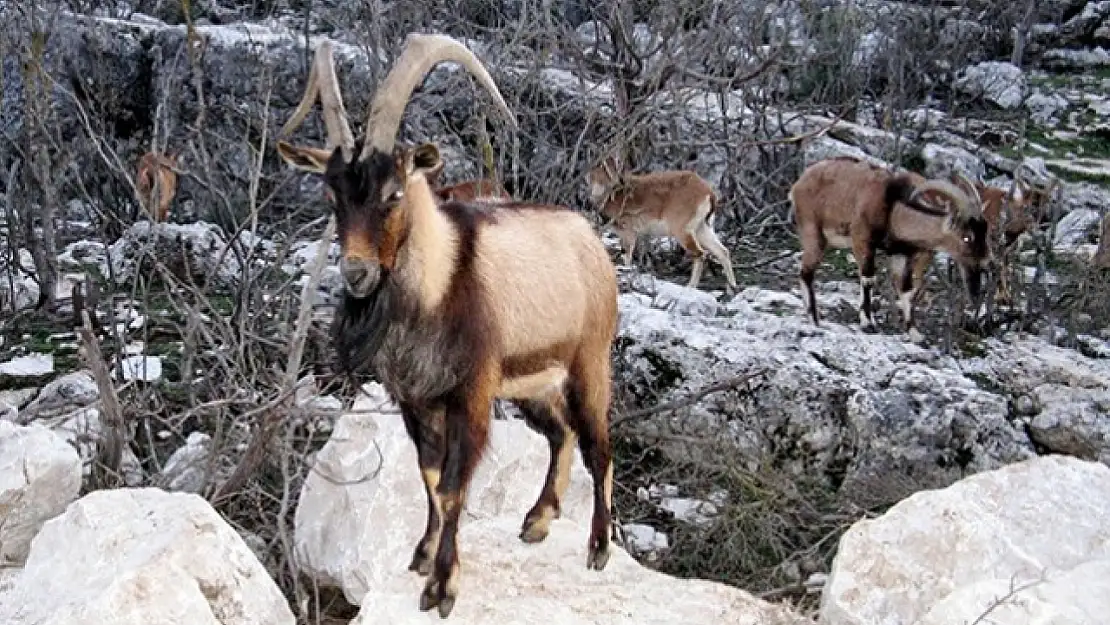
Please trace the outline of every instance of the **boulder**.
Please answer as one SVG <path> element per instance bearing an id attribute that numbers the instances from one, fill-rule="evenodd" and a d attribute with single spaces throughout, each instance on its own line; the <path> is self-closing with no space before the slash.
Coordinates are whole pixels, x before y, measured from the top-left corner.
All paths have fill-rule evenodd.
<path id="1" fill-rule="evenodd" d="M 406 432 L 398 409 L 379 384 L 367 384 L 350 412 L 340 417 L 328 442 L 317 455 L 314 471 L 307 476 L 295 514 L 295 553 L 302 572 L 313 576 L 323 585 L 341 587 L 350 603 L 360 605 L 365 594 L 406 573 L 412 552 L 425 527 L 427 504 L 414 446 Z M 490 425 L 489 445 L 472 481 L 461 523 L 465 527 L 473 518 L 494 518 L 505 516 L 515 520 L 514 540 L 526 513 L 538 497 L 548 466 L 548 445 L 543 437 L 515 418 L 510 421 L 493 420 Z M 569 487 L 562 503 L 562 518 L 588 524 L 592 511 L 592 481 L 576 453 Z M 587 534 L 581 534 L 581 558 L 584 568 Z"/>
<path id="2" fill-rule="evenodd" d="M 459 598 L 449 619 L 468 625 L 500 625 L 506 623 L 557 623 L 561 625 L 626 625 L 682 623 L 686 625 L 812 625 L 812 621 L 780 606 L 765 602 L 738 588 L 704 580 L 675 578 L 642 566 L 622 549 L 615 549 L 604 572 L 586 570 L 584 549 L 587 527 L 566 519 L 553 520 L 548 538 L 538 545 L 526 545 L 516 538 L 520 520 L 514 517 L 476 519 L 462 527 L 459 536 L 462 566 Z M 405 625 L 432 622 L 434 612 L 424 613 L 417 610 L 417 599 L 425 579 L 410 573 L 393 575 L 363 598 L 363 608 L 350 625 Z"/>
<path id="3" fill-rule="evenodd" d="M 1005 109 L 1014 109 L 1020 107 L 1025 97 L 1026 80 L 1022 69 L 1008 62 L 989 61 L 966 67 L 953 85 L 957 90 L 974 97 L 980 97 Z"/>
<path id="4" fill-rule="evenodd" d="M 847 496 L 871 496 L 881 488 L 896 499 L 918 488 L 943 486 L 972 473 L 1030 457 L 1035 453 L 1022 425 L 1012 420 L 1006 398 L 962 371 L 957 360 L 912 343 L 897 334 L 867 334 L 833 321 L 827 311 L 821 327 L 813 327 L 796 296 L 752 287 L 738 294 L 716 317 L 689 316 L 657 307 L 649 295 L 621 294 L 619 338 L 615 352 L 618 383 L 633 402 L 627 409 L 647 408 L 659 402 L 659 397 L 678 398 L 736 377 L 762 372 L 751 389 L 726 389 L 702 398 L 686 412 L 664 413 L 632 422 L 627 431 L 678 461 L 711 465 L 736 464 L 755 470 L 771 461 L 783 472 L 821 481 Z M 819 285 L 818 300 L 822 310 L 846 301 L 853 307 L 858 300 L 857 284 L 832 283 Z M 714 446 L 686 444 L 685 440 L 714 440 Z"/>
<path id="5" fill-rule="evenodd" d="M 57 435 L 41 425 L 18 426 L 6 421 L 0 421 L 0 568 L 14 564 L 21 565 L 26 559 L 32 540 L 46 521 L 63 512 L 66 506 L 77 498 L 81 485 L 81 463 L 76 451 Z"/>
<path id="6" fill-rule="evenodd" d="M 546 540 L 527 545 L 518 538 L 522 519 L 537 497 L 546 472 L 548 453 L 544 439 L 516 419 L 491 422 L 490 443 L 471 485 L 460 527 L 459 543 L 462 568 L 459 597 L 450 619 L 471 625 L 516 622 L 555 622 L 569 625 L 623 623 L 813 623 L 785 609 L 759 600 L 743 590 L 704 580 L 678 579 L 644 568 L 616 543 L 605 571 L 586 570 L 587 542 L 592 505 L 592 483 L 577 454 L 560 518 L 553 521 Z M 414 545 L 424 531 L 426 504 L 413 443 L 409 440 L 398 412 L 379 384 L 368 384 L 350 412 L 341 417 L 302 489 L 295 520 L 295 549 L 299 566 L 323 585 L 341 587 L 348 600 L 363 607 L 353 625 L 427 623 L 435 614 L 419 612 L 417 599 L 426 580 L 407 569 Z"/>
<path id="7" fill-rule="evenodd" d="M 821 599 L 820 622 L 824 625 L 891 625 L 909 623 L 972 623 L 987 613 L 992 623 L 1097 623 L 1110 609 L 1110 594 L 1105 592 L 1110 546 L 1110 468 L 1102 464 L 1056 455 L 1035 458 L 971 476 L 944 489 L 918 492 L 895 505 L 880 517 L 856 522 L 843 536 Z M 991 607 L 1014 588 L 1009 606 Z M 1031 584 L 1032 596 L 1026 606 L 1023 586 Z"/>
<path id="8" fill-rule="evenodd" d="M 63 514 L 47 522 L 33 542 L 25 567 L 7 592 L 0 594 L 0 622 L 10 625 L 76 625 L 81 622 L 102 625 L 133 625 L 152 623 L 188 623 L 192 625 L 294 625 L 294 616 L 281 592 L 243 540 L 204 499 L 194 494 L 170 493 L 154 488 L 98 490 L 72 503 Z"/>

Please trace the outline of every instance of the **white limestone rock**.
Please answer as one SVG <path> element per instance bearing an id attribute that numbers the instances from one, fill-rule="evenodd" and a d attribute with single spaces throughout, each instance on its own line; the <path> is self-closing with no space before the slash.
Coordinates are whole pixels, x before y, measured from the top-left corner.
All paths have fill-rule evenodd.
<path id="1" fill-rule="evenodd" d="M 449 621 L 471 625 L 502 625 L 508 623 L 556 623 L 560 625 L 723 625 L 813 625 L 811 621 L 783 607 L 759 600 L 746 591 L 720 583 L 703 580 L 675 578 L 640 565 L 623 549 L 615 548 L 605 570 L 599 572 L 586 569 L 584 547 L 589 527 L 567 519 L 555 519 L 546 541 L 529 546 L 516 539 L 520 521 L 515 516 L 476 519 L 462 527 L 459 537 L 462 565 L 459 596 Z M 435 611 L 419 612 L 417 603 L 425 578 L 403 570 L 376 585 L 363 599 L 363 608 L 350 625 L 395 625 L 430 624 L 440 621 Z"/>
<path id="2" fill-rule="evenodd" d="M 63 514 L 46 523 L 33 543 L 25 568 L 8 591 L 0 595 L 0 622 L 10 625 L 72 625 L 91 623 L 99 625 L 141 625 L 181 623 L 192 625 L 293 625 L 294 618 L 283 595 L 239 535 L 199 495 L 168 492 L 151 488 L 94 491 L 70 505 Z"/>
<path id="3" fill-rule="evenodd" d="M 538 495 L 548 466 L 546 441 L 517 420 L 491 422 L 490 444 L 473 480 L 460 526 L 461 586 L 450 620 L 467 625 L 538 622 L 566 624 L 683 623 L 795 624 L 812 623 L 784 609 L 759 600 L 742 590 L 709 581 L 675 579 L 642 566 L 616 544 L 604 572 L 586 569 L 587 542 L 592 505 L 592 484 L 577 454 L 560 518 L 552 522 L 549 537 L 537 544 L 524 544 L 518 537 L 523 517 Z M 302 490 L 295 521 L 295 549 L 299 565 L 323 584 L 340 586 L 350 602 L 363 606 L 353 625 L 427 623 L 440 622 L 435 612 L 420 612 L 417 599 L 426 579 L 406 569 L 414 546 L 424 531 L 426 502 L 415 453 L 396 408 L 378 384 L 369 384 L 351 412 L 342 416 Z"/>
<path id="4" fill-rule="evenodd" d="M 405 430 L 400 413 L 379 384 L 367 384 L 351 411 L 339 419 L 331 437 L 317 456 L 315 468 L 306 478 L 295 515 L 295 554 L 302 571 L 315 577 L 321 584 L 342 587 L 349 603 L 360 605 L 366 592 L 407 573 L 412 551 L 424 531 L 427 505 L 414 447 Z M 540 493 L 548 466 L 548 445 L 543 437 L 529 429 L 522 420 L 491 421 L 489 445 L 471 483 L 461 523 L 463 527 L 475 519 L 507 517 L 515 522 L 514 541 L 525 515 Z M 567 494 L 562 503 L 562 517 L 588 523 L 592 512 L 592 481 L 576 453 Z M 581 565 L 585 566 L 587 533 L 580 535 Z"/>
<path id="5" fill-rule="evenodd" d="M 1000 614 L 992 623 L 1086 623 L 1092 620 L 1068 620 L 1083 606 L 1091 606 L 1090 614 L 1101 619 L 1110 606 L 1105 587 L 1106 562 L 1110 555 L 1110 467 L 1065 456 L 1044 456 L 968 477 L 944 489 L 918 492 L 895 505 L 880 518 L 858 521 L 843 536 L 822 596 L 820 622 L 825 625 L 892 625 L 910 623 L 971 623 L 990 606 L 990 598 L 1003 595 L 1011 582 L 1018 586 L 1034 581 L 1043 581 L 1033 595 L 1035 611 L 1010 621 Z M 1090 595 L 1078 602 L 1079 594 Z"/>
<path id="6" fill-rule="evenodd" d="M 77 498 L 81 484 L 81 463 L 76 451 L 57 435 L 41 425 L 19 426 L 6 421 L 0 421 L 0 568 L 13 565 L 21 565 L 26 559 L 32 540 L 46 521 L 63 512 L 66 506 Z"/>

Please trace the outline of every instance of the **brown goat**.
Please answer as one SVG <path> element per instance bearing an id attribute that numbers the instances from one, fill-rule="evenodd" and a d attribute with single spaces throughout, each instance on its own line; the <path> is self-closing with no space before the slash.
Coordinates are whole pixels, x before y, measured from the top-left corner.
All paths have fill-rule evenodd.
<path id="1" fill-rule="evenodd" d="M 435 188 L 434 192 L 441 200 L 466 202 L 479 200 L 487 202 L 496 201 L 511 201 L 511 197 L 505 189 L 496 181 L 488 179 L 481 179 L 461 182 L 451 186 Z"/>
<path id="2" fill-rule="evenodd" d="M 504 200 L 511 201 L 511 196 L 496 179 L 484 178 L 465 181 L 449 186 L 439 186 L 439 178 L 443 170 L 444 164 L 441 160 L 438 167 L 425 173 L 427 179 L 435 195 L 444 201 L 454 200 L 466 202 L 480 199 L 487 202 Z"/>
<path id="3" fill-rule="evenodd" d="M 141 207 L 151 218 L 155 222 L 163 222 L 169 217 L 169 207 L 176 193 L 177 177 L 175 170 L 177 166 L 177 156 L 159 154 L 152 151 L 142 155 L 137 165 L 136 184 Z"/>
<path id="4" fill-rule="evenodd" d="M 604 216 L 610 220 L 606 226 L 615 230 L 621 242 L 625 264 L 631 266 L 634 247 L 639 236 L 672 236 L 694 260 L 688 287 L 697 289 L 704 269 L 706 251 L 723 265 L 727 281 L 726 293 L 736 293 L 737 287 L 729 252 L 721 242 L 710 223 L 717 204 L 717 196 L 708 182 L 692 170 L 675 170 L 638 174 L 621 174 L 620 164 L 614 156 L 608 156 L 586 174 L 591 200 Z"/>
<path id="5" fill-rule="evenodd" d="M 428 142 L 411 148 L 394 144 L 402 116 L 413 90 L 431 68 L 443 61 L 457 62 L 476 77 L 515 126 L 516 122 L 495 84 L 476 56 L 460 43 L 444 35 L 409 34 L 399 59 L 374 94 L 366 124 L 367 136 L 356 141 L 350 130 L 335 75 L 330 42 L 319 44 L 303 100 L 281 133 L 284 137 L 298 125 L 319 95 L 328 134 L 328 149 L 294 146 L 279 140 L 278 149 L 286 163 L 322 175 L 333 192 L 345 290 L 332 330 L 340 371 L 373 374 L 399 404 L 406 428 L 416 447 L 428 502 L 427 527 L 415 549 L 409 568 L 429 577 L 419 599 L 422 612 L 437 606 L 442 619 L 451 613 L 459 591 L 458 526 L 467 488 L 486 445 L 492 402 L 497 398 L 516 402 L 529 426 L 546 436 L 550 450 L 549 470 L 539 498 L 524 519 L 520 538 L 527 543 L 545 539 L 568 484 L 576 443 L 593 480 L 594 504 L 586 567 L 601 571 L 610 557 L 612 467 L 607 414 L 611 398 L 610 352 L 617 325 L 617 273 L 600 238 L 585 217 L 566 207 L 541 204 L 443 201 L 436 198 L 425 175 L 443 163 L 437 146 Z"/>
<path id="6" fill-rule="evenodd" d="M 874 281 L 876 250 L 888 253 L 892 278 L 907 332 L 914 342 L 923 338 L 914 325 L 912 304 L 920 284 L 919 278 L 936 250 L 944 250 L 959 264 L 969 295 L 977 301 L 979 295 L 982 269 L 992 261 L 986 223 L 981 210 L 981 200 L 969 180 L 957 185 L 941 180 L 928 180 L 912 172 L 897 174 L 851 157 L 839 157 L 820 161 L 808 167 L 791 188 L 789 194 L 802 247 L 800 277 L 803 300 L 815 324 L 820 325 L 812 280 L 828 246 L 851 249 L 859 269 L 861 286 L 860 327 L 868 331 L 874 328 L 871 297 Z"/>
<path id="7" fill-rule="evenodd" d="M 977 182 L 976 186 L 982 199 L 982 209 L 992 234 L 1001 227 L 1001 256 L 1006 259 L 1014 248 L 1021 235 L 1037 226 L 1045 216 L 1045 208 L 1058 180 L 1046 190 L 1036 189 L 1026 181 L 1022 174 L 1022 166 L 1015 173 L 1014 183 L 1011 189 L 1007 190 Z M 1007 270 L 999 271 L 998 302 L 1011 302 L 1012 296 L 1009 287 Z"/>

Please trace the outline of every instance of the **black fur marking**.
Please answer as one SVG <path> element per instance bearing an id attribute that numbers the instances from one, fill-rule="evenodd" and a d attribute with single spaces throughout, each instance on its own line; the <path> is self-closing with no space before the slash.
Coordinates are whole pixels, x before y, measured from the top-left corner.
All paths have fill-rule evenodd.
<path id="1" fill-rule="evenodd" d="M 948 211 L 918 202 L 911 197 L 916 187 L 909 178 L 904 176 L 899 176 L 888 181 L 886 188 L 884 200 L 888 211 L 892 210 L 895 203 L 899 202 L 917 211 L 937 217 L 947 217 Z"/>
<path id="2" fill-rule="evenodd" d="M 474 377 L 484 349 L 495 336 L 491 326 L 493 316 L 484 311 L 484 298 L 475 274 L 475 259 L 479 223 L 493 219 L 491 211 L 482 205 L 448 201 L 440 206 L 456 229 L 459 245 L 457 262 L 443 303 L 435 310 L 422 310 L 416 289 L 421 285 L 401 283 L 404 268 L 385 272 L 378 288 L 369 296 L 359 299 L 344 293 L 332 326 L 332 335 L 339 371 L 350 375 L 373 374 L 396 401 L 418 404 L 439 400 Z M 420 277 L 405 277 L 420 282 Z"/>

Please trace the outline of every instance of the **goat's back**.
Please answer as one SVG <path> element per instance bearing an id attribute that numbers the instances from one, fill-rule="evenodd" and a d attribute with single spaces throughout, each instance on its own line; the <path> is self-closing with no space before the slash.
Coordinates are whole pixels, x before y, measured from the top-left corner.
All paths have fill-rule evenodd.
<path id="1" fill-rule="evenodd" d="M 640 214 L 658 219 L 662 219 L 666 211 L 674 209 L 668 207 L 688 207 L 691 211 L 709 197 L 715 195 L 710 183 L 695 172 L 686 170 L 672 170 L 631 175 L 625 176 L 625 184 L 619 187 L 604 211 L 607 216 L 618 211 L 625 215 Z"/>
<path id="2" fill-rule="evenodd" d="M 913 173 L 895 174 L 864 161 L 844 158 L 832 158 L 816 162 L 808 167 L 791 187 L 789 195 L 794 208 L 795 220 L 799 227 L 815 227 L 819 229 L 837 231 L 845 235 L 853 222 L 859 220 L 875 227 L 883 227 L 888 212 L 887 199 L 888 185 L 897 177 L 907 177 L 911 183 L 917 184 L 925 178 Z"/>

